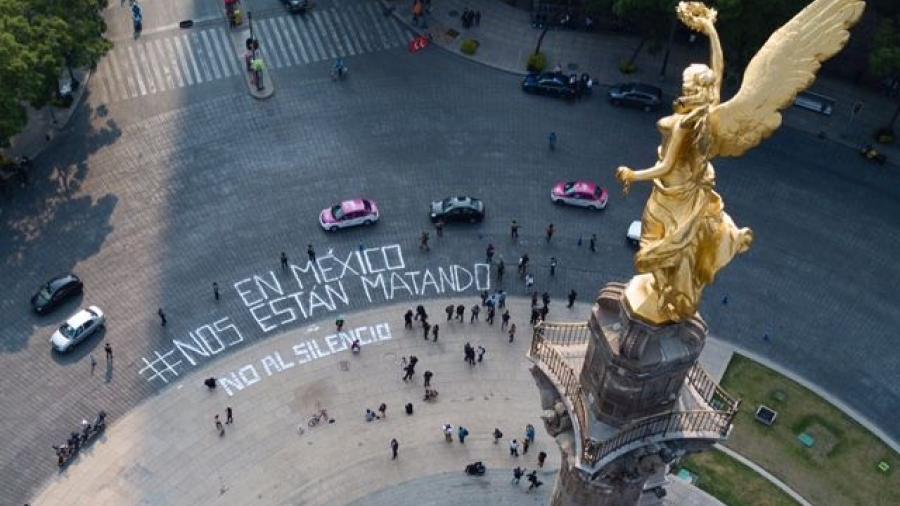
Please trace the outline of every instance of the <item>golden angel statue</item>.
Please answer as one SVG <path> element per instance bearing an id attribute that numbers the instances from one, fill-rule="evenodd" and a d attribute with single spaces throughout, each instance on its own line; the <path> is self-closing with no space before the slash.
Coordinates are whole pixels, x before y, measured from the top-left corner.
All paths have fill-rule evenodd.
<path id="1" fill-rule="evenodd" d="M 753 240 L 751 229 L 737 227 L 725 211 L 721 197 L 714 191 L 715 173 L 710 161 L 719 156 L 740 156 L 774 133 L 781 124 L 780 111 L 791 104 L 799 92 L 811 85 L 822 62 L 837 53 L 847 42 L 850 29 L 865 10 L 863 0 L 815 0 L 772 35 L 747 66 L 740 90 L 732 99 L 720 104 L 720 92 L 724 67 L 721 45 L 715 27 L 716 11 L 698 2 L 680 2 L 675 10 L 679 19 L 690 28 L 708 36 L 711 47 L 711 65 L 691 64 L 683 73 L 682 96 L 675 100 L 672 115 L 661 119 L 658 124 L 662 139 L 656 164 L 642 171 L 619 166 L 617 176 L 627 194 L 630 183 L 652 180 L 653 186 L 643 214 L 640 247 L 635 259 L 636 272 L 626 290 L 626 298 L 631 311 L 646 322 L 657 325 L 685 320 L 697 312 L 703 289 L 714 280 L 716 274 L 738 254 L 748 250 Z"/>

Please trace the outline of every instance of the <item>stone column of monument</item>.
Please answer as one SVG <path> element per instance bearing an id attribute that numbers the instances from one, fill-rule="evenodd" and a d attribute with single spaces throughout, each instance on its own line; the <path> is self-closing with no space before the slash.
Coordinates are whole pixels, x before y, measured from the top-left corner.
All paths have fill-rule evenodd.
<path id="1" fill-rule="evenodd" d="M 684 72 L 681 96 L 675 101 L 672 114 L 657 123 L 663 134 L 656 164 L 640 171 L 620 166 L 615 174 L 627 193 L 632 183 L 648 181 L 654 184 L 643 215 L 640 248 L 635 257 L 636 274 L 627 283 L 611 282 L 601 289 L 587 323 L 542 323 L 536 326 L 529 356 L 535 365 L 546 408 L 543 420 L 562 448 L 563 461 L 551 502 L 555 506 L 584 505 L 603 506 L 659 503 L 668 466 L 686 453 L 701 451 L 728 437 L 739 403 L 719 388 L 697 363 L 709 330 L 699 313 L 702 291 L 734 257 L 750 248 L 754 236 L 749 229 L 736 226 L 715 189 L 715 170 L 710 161 L 721 156 L 740 156 L 772 134 L 781 123 L 781 112 L 812 82 L 822 62 L 837 53 L 849 39 L 849 31 L 865 9 L 863 0 L 815 0 L 772 36 L 748 64 L 738 93 L 723 104 L 720 99 L 724 62 L 715 23 L 717 12 L 698 2 L 680 2 L 675 10 L 680 20 L 691 29 L 709 37 L 711 54 L 710 64 L 691 64 Z"/>

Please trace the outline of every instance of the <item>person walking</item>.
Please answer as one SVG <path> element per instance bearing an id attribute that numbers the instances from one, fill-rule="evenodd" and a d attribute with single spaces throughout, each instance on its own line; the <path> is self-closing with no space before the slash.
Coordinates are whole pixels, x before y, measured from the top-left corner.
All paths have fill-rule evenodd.
<path id="1" fill-rule="evenodd" d="M 225 435 L 225 431 L 224 426 L 220 420 L 219 416 L 217 413 L 214 418 L 215 424 L 216 429 L 218 430 L 220 437 Z"/>
<path id="2" fill-rule="evenodd" d="M 538 453 L 538 466 L 543 469 L 544 462 L 547 456 L 546 452 L 542 451 Z"/>
<path id="3" fill-rule="evenodd" d="M 436 234 L 439 238 L 443 237 L 443 234 L 444 224 L 442 220 L 438 220 L 435 224 Z"/>
<path id="4" fill-rule="evenodd" d="M 513 471 L 513 476 L 512 483 L 516 484 L 517 486 L 520 482 L 520 479 L 524 476 L 525 472 L 525 469 L 517 466 Z"/>
<path id="5" fill-rule="evenodd" d="M 557 140 L 557 135 L 555 132 L 551 132 L 548 136 L 549 148 L 552 151 L 554 151 L 556 146 Z"/>
<path id="6" fill-rule="evenodd" d="M 344 316 L 339 314 L 335 321 L 336 329 L 337 332 L 341 332 L 345 322 Z"/>
<path id="7" fill-rule="evenodd" d="M 513 343 L 514 341 L 516 330 L 516 324 L 514 323 L 510 326 L 508 334 L 509 343 Z"/>
<path id="8" fill-rule="evenodd" d="M 537 475 L 537 471 L 532 469 L 532 472 L 528 474 L 527 478 L 530 483 L 528 490 L 529 491 L 542 485 L 542 482 L 538 480 Z"/>
<path id="9" fill-rule="evenodd" d="M 506 304 L 506 292 L 503 290 L 499 290 L 497 297 L 498 297 L 498 305 L 497 303 L 498 308 L 504 308 Z"/>
<path id="10" fill-rule="evenodd" d="M 423 322 L 423 339 L 427 341 L 429 336 L 431 325 L 426 322 Z"/>
<path id="11" fill-rule="evenodd" d="M 488 309 L 487 317 L 486 321 L 491 325 L 493 325 L 496 312 L 495 308 L 493 306 L 489 306 Z"/>
<path id="12" fill-rule="evenodd" d="M 549 294 L 547 291 L 543 292 L 541 297 L 542 299 L 542 303 L 544 307 L 548 307 L 550 303 L 550 298 Z"/>
<path id="13" fill-rule="evenodd" d="M 420 237 L 420 250 L 426 251 L 430 250 L 428 242 L 429 240 L 429 234 L 425 231 L 423 231 Z"/>
<path id="14" fill-rule="evenodd" d="M 166 326 L 167 322 L 166 316 L 162 308 L 158 308 L 158 315 L 160 318 L 161 322 L 161 326 L 164 327 Z"/>
<path id="15" fill-rule="evenodd" d="M 566 307 L 570 309 L 573 307 L 575 301 L 577 296 L 577 292 L 573 289 L 571 289 L 568 295 L 568 303 Z"/>
<path id="16" fill-rule="evenodd" d="M 450 305 L 446 306 L 445 311 L 447 315 L 447 320 L 448 322 L 452 320 L 454 312 L 454 307 L 451 303 Z"/>
<path id="17" fill-rule="evenodd" d="M 546 230 L 545 234 L 546 236 L 546 243 L 550 243 L 555 232 L 555 228 L 553 224 L 551 223 L 550 223 Z"/>
<path id="18" fill-rule="evenodd" d="M 528 439 L 527 438 L 522 440 L 522 453 L 523 455 L 527 454 L 528 449 L 530 445 L 530 443 Z"/>
<path id="19" fill-rule="evenodd" d="M 386 403 L 382 402 L 379 407 L 378 410 L 382 419 L 386 419 L 386 412 L 387 408 Z"/>
<path id="20" fill-rule="evenodd" d="M 217 282 L 213 282 L 212 285 L 214 298 L 216 301 L 220 300 L 219 288 Z"/>
<path id="21" fill-rule="evenodd" d="M 557 265 L 557 260 L 555 257 L 551 257 L 550 262 L 550 275 L 551 277 L 555 276 L 556 269 Z"/>
<path id="22" fill-rule="evenodd" d="M 486 352 L 485 348 L 479 345 L 478 348 L 477 362 L 480 363 L 483 361 L 483 357 Z"/>
<path id="23" fill-rule="evenodd" d="M 448 423 L 443 425 L 442 430 L 444 434 L 445 438 L 446 443 L 452 443 L 453 441 L 453 426 Z"/>
<path id="24" fill-rule="evenodd" d="M 535 434 L 535 429 L 533 425 L 531 424 L 527 424 L 525 430 L 525 434 L 526 440 L 532 443 L 534 442 L 536 433 Z"/>
<path id="25" fill-rule="evenodd" d="M 469 432 L 465 427 L 461 426 L 459 426 L 457 432 L 460 444 L 464 444 L 465 438 L 468 436 Z"/>
<path id="26" fill-rule="evenodd" d="M 498 444 L 498 442 L 503 436 L 503 435 L 499 428 L 495 428 L 493 432 L 494 444 Z"/>
<path id="27" fill-rule="evenodd" d="M 433 376 L 432 372 L 428 370 L 426 370 L 424 374 L 424 387 L 426 388 L 430 387 L 430 382 Z"/>
<path id="28" fill-rule="evenodd" d="M 501 330 L 505 330 L 508 326 L 510 320 L 510 316 L 509 311 L 507 308 L 501 315 L 501 327 L 500 325 Z"/>
<path id="29" fill-rule="evenodd" d="M 534 278 L 533 274 L 530 273 L 525 276 L 525 286 L 527 290 L 530 290 L 534 285 Z"/>
<path id="30" fill-rule="evenodd" d="M 474 322 L 479 320 L 479 316 L 480 308 L 477 304 L 472 306 L 471 310 L 470 323 L 474 323 Z"/>
<path id="31" fill-rule="evenodd" d="M 500 258 L 497 268 L 497 281 L 500 282 L 502 281 L 505 270 L 505 265 L 504 261 Z"/>
<path id="32" fill-rule="evenodd" d="M 589 248 L 592 253 L 597 251 L 596 250 L 596 243 L 597 239 L 596 234 L 591 234 L 591 236 L 589 242 Z"/>
<path id="33" fill-rule="evenodd" d="M 437 342 L 439 334 L 439 325 L 435 324 L 432 329 L 432 332 L 433 342 Z"/>
<path id="34" fill-rule="evenodd" d="M 404 314 L 404 328 L 409 329 L 413 328 L 412 327 L 413 317 L 413 313 L 411 309 Z"/>
<path id="35" fill-rule="evenodd" d="M 104 346 L 105 354 L 107 365 L 108 366 L 112 364 L 113 358 L 113 353 L 111 345 L 107 342 Z"/>
<path id="36" fill-rule="evenodd" d="M 519 230 L 520 226 L 517 222 L 516 220 L 512 220 L 510 229 L 511 231 L 511 238 L 514 239 L 518 239 L 519 235 Z"/>
<path id="37" fill-rule="evenodd" d="M 404 382 L 410 380 L 412 377 L 414 373 L 414 368 L 411 364 L 407 364 L 404 368 L 405 373 L 402 379 Z"/>
<path id="38" fill-rule="evenodd" d="M 226 407 L 226 419 L 225 424 L 232 424 L 233 422 L 233 413 L 232 409 L 230 406 Z"/>
<path id="39" fill-rule="evenodd" d="M 461 304 L 458 304 L 456 308 L 456 313 L 457 319 L 461 322 L 465 321 L 464 320 L 464 316 L 465 306 Z"/>
<path id="40" fill-rule="evenodd" d="M 510 456 L 517 457 L 519 456 L 518 449 L 519 451 L 519 444 L 517 440 L 513 439 L 511 441 L 509 446 Z"/>
<path id="41" fill-rule="evenodd" d="M 315 263 L 316 261 L 316 254 L 312 244 L 308 244 L 307 252 L 309 259 L 309 261 Z"/>
<path id="42" fill-rule="evenodd" d="M 282 250 L 280 257 L 280 264 L 283 271 L 288 269 L 288 258 L 285 252 L 283 251 Z"/>
<path id="43" fill-rule="evenodd" d="M 396 460 L 396 459 L 398 455 L 399 444 L 396 438 L 392 438 L 390 442 L 390 446 L 392 453 L 392 460 Z"/>
<path id="44" fill-rule="evenodd" d="M 538 308 L 533 306 L 531 311 L 530 320 L 530 325 L 535 326 L 539 318 L 539 312 Z"/>
<path id="45" fill-rule="evenodd" d="M 495 251 L 494 245 L 489 243 L 486 249 L 486 263 L 491 264 Z"/>

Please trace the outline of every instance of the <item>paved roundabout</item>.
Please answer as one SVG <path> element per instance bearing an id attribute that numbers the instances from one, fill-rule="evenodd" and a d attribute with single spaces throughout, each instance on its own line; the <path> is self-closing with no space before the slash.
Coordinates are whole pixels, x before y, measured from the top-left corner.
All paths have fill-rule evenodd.
<path id="1" fill-rule="evenodd" d="M 347 59 L 353 73 L 346 82 L 331 82 L 326 62 L 272 72 L 279 91 L 266 103 L 252 100 L 237 78 L 151 103 L 102 104 L 90 96 L 58 143 L 38 159 L 34 185 L 3 202 L 0 237 L 3 323 L 0 327 L 0 430 L 13 436 L 0 449 L 0 503 L 24 502 L 56 468 L 51 448 L 82 420 L 105 408 L 113 425 L 136 406 L 194 390 L 202 367 L 225 367 L 233 353 L 310 325 L 329 326 L 336 315 L 397 303 L 412 305 L 423 299 L 474 297 L 478 289 L 498 287 L 495 275 L 489 281 L 483 251 L 492 242 L 509 266 L 502 286 L 512 294 L 525 294 L 511 267 L 523 252 L 531 256 L 538 291 L 548 290 L 557 302 L 573 287 L 585 301 L 605 282 L 630 277 L 632 252 L 623 241 L 628 223 L 640 215 L 646 188 L 624 198 L 612 178 L 616 165 L 644 166 L 651 162 L 657 141 L 652 116 L 611 108 L 598 97 L 575 105 L 519 94 L 516 79 L 435 50 L 413 56 L 399 49 Z M 730 265 L 707 294 L 703 313 L 717 336 L 769 358 L 831 392 L 896 438 L 893 414 L 900 402 L 900 374 L 894 364 L 893 332 L 900 313 L 892 302 L 900 277 L 892 255 L 900 249 L 898 172 L 865 165 L 853 151 L 786 128 L 746 158 L 717 164 L 719 188 L 735 221 L 756 230 L 754 249 Z M 448 228 L 427 253 L 418 250 L 416 237 L 429 226 L 425 210 L 430 199 L 466 193 L 485 199 L 489 218 L 478 226 Z M 59 321 L 79 304 L 98 304 L 110 316 L 105 332 L 64 357 L 50 353 L 47 338 Z M 374 227 L 326 235 L 315 222 L 318 211 L 337 200 L 357 196 L 378 199 L 384 218 Z M 83 298 L 44 318 L 27 313 L 27 300 L 36 286 L 51 274 L 72 270 L 87 284 Z M 548 197 L 550 185 L 560 179 L 596 179 L 612 190 L 609 207 L 599 214 L 552 206 Z M 155 432 L 180 431 L 189 438 L 209 425 L 205 411 L 197 424 L 149 422 L 142 451 L 168 452 L 153 440 Z M 115 367 L 105 369 L 102 342 L 113 345 Z M 550 129 L 559 133 L 558 150 L 549 153 L 544 142 Z M 521 239 L 509 239 L 510 220 L 522 223 Z M 544 229 L 551 221 L 559 232 L 549 244 L 544 241 Z M 227 460 L 230 449 L 214 448 L 206 457 Z M 339 460 L 321 459 L 311 464 L 339 470 Z M 318 252 L 316 267 L 307 266 L 307 244 Z M 279 449 L 271 441 L 258 449 L 260 459 Z M 303 374 L 333 366 L 325 356 Z M 597 253 L 588 252 L 587 236 L 598 234 Z M 549 257 L 560 260 L 556 277 L 549 277 Z M 376 388 L 378 394 L 397 395 L 394 384 Z M 272 407 L 269 420 L 294 416 Z M 279 267 L 280 251 L 288 253 L 289 269 Z M 156 309 L 167 312 L 168 325 L 161 328 Z M 222 299 L 213 300 L 211 283 L 221 286 Z M 337 389 L 325 403 L 343 405 Z M 379 438 L 372 455 L 387 451 Z M 205 448 L 220 443 L 210 435 Z M 89 354 L 100 363 L 93 371 Z"/>

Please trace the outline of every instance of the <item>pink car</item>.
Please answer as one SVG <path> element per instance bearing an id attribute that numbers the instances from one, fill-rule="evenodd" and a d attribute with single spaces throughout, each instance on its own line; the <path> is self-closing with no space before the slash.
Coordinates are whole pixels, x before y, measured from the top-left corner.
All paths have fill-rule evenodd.
<path id="1" fill-rule="evenodd" d="M 562 203 L 599 210 L 606 208 L 608 196 L 607 191 L 595 183 L 584 181 L 571 181 L 567 182 L 559 182 L 552 188 L 550 196 L 553 203 Z"/>
<path id="2" fill-rule="evenodd" d="M 323 229 L 330 231 L 360 225 L 371 225 L 378 221 L 380 215 L 376 202 L 365 199 L 354 199 L 352 200 L 347 200 L 322 210 L 319 217 L 319 222 Z"/>

